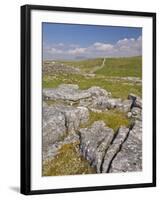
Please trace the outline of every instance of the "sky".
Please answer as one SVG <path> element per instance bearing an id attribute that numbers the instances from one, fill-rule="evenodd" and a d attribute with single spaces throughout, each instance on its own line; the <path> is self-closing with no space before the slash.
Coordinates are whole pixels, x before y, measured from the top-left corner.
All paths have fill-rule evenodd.
<path id="1" fill-rule="evenodd" d="M 128 27 L 103 26 L 95 25 L 89 25 L 67 24 L 43 23 L 42 25 L 43 45 L 42 43 L 43 53 L 43 59 L 45 60 L 49 59 L 56 60 L 67 60 L 84 59 L 102 57 L 126 57 L 133 56 L 142 55 L 142 28 Z"/>

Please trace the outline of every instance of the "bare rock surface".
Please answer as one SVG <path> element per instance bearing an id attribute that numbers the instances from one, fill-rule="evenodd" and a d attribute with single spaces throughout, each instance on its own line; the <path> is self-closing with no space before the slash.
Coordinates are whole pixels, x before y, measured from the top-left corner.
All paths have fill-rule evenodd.
<path id="1" fill-rule="evenodd" d="M 123 142 L 124 142 L 127 137 L 127 136 L 129 132 L 129 128 L 124 127 L 120 127 L 115 138 L 107 151 L 105 155 L 103 164 L 102 168 L 102 172 L 105 173 L 107 173 L 109 171 L 110 165 L 112 161 L 116 155 L 119 151 Z"/>
<path id="2" fill-rule="evenodd" d="M 97 172 L 101 173 L 100 172 L 100 169 L 103 158 L 105 154 L 105 151 L 108 147 L 113 138 L 114 134 L 114 133 L 113 129 L 110 128 L 105 126 L 105 123 L 102 121 L 96 121 L 98 122 L 94 122 L 90 128 L 83 128 L 79 130 L 80 140 L 80 147 L 82 154 L 86 159 L 90 161 L 91 165 L 96 166 Z"/>
<path id="3" fill-rule="evenodd" d="M 69 134 L 73 134 L 78 130 L 79 126 L 87 121 L 89 117 L 89 113 L 87 108 L 83 107 L 77 107 L 77 108 L 69 106 L 55 106 L 53 107 L 44 107 L 43 110 L 43 153 L 44 151 L 46 155 L 48 151 L 49 153 L 50 151 L 50 149 L 55 142 L 62 140 L 65 136 Z"/>
<path id="4" fill-rule="evenodd" d="M 133 107 L 138 107 L 142 109 L 142 99 L 139 97 L 133 94 L 129 94 L 128 99 L 132 100 L 133 102 Z"/>
<path id="5" fill-rule="evenodd" d="M 53 157 L 54 157 L 58 154 L 59 150 L 63 145 L 68 144 L 78 144 L 79 146 L 80 139 L 79 141 L 79 136 L 76 134 L 71 134 L 67 136 L 66 136 L 64 140 L 58 141 L 54 143 L 49 145 L 47 149 L 47 151 L 43 151 L 43 161 L 50 160 L 48 159 L 53 159 Z"/>
<path id="6" fill-rule="evenodd" d="M 126 172 L 141 171 L 142 169 L 142 122 L 140 121 L 136 121 L 134 126 L 132 130 L 129 133 L 128 137 L 124 143 L 123 144 L 121 149 L 116 156 L 111 164 L 111 166 L 109 172 Z"/>
<path id="7" fill-rule="evenodd" d="M 88 98 L 92 95 L 87 91 L 85 90 L 78 90 L 78 85 L 67 84 L 63 84 L 61 85 L 57 88 L 47 89 L 43 89 L 43 94 L 44 98 L 54 100 L 60 99 L 64 100 L 77 101 L 81 99 Z"/>

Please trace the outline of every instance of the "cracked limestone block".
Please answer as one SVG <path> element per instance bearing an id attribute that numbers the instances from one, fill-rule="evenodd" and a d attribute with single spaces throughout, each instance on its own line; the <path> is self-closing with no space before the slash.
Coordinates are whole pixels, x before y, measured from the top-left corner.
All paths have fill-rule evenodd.
<path id="1" fill-rule="evenodd" d="M 106 90 L 101 88 L 97 86 L 94 86 L 92 87 L 87 90 L 91 95 L 92 96 L 98 97 L 101 96 L 110 97 L 111 95 L 111 93 L 107 91 Z"/>
<path id="2" fill-rule="evenodd" d="M 47 152 L 50 147 L 50 145 L 52 145 L 56 142 L 61 140 L 69 134 L 73 134 L 78 130 L 79 126 L 87 121 L 89 117 L 89 112 L 87 108 L 83 107 L 77 107 L 77 108 L 69 106 L 58 105 L 58 106 L 49 107 L 43 108 L 43 151 Z"/>
<path id="3" fill-rule="evenodd" d="M 142 122 L 137 120 L 136 119 L 134 127 L 130 131 L 128 137 L 124 143 L 123 144 L 120 152 L 118 152 L 111 165 L 109 172 L 130 172 L 141 171 L 142 169 Z"/>
<path id="4" fill-rule="evenodd" d="M 91 127 L 87 128 L 83 128 L 79 130 L 80 140 L 80 147 L 82 155 L 91 163 L 91 165 L 96 167 L 97 173 L 100 173 L 101 169 L 101 166 L 103 159 L 106 150 L 110 144 L 114 136 L 114 132 L 113 129 L 110 128 L 105 126 L 105 123 L 102 121 L 97 121 L 93 123 Z"/>
<path id="5" fill-rule="evenodd" d="M 77 134 L 71 134 L 67 136 L 64 140 L 55 142 L 54 144 L 49 145 L 47 151 L 43 151 L 43 162 L 45 162 L 46 160 L 53 159 L 59 152 L 59 148 L 60 150 L 62 146 L 66 144 L 70 144 L 79 145 L 80 142 L 79 137 Z"/>
<path id="6" fill-rule="evenodd" d="M 48 89 L 48 88 L 43 89 L 43 94 L 44 98 L 54 100 L 64 100 L 75 101 L 79 101 L 80 99 L 89 98 L 91 95 L 88 91 L 84 90 L 79 90 L 79 89 L 78 85 L 70 84 L 62 84 L 57 87 L 58 88 L 54 88 Z"/>
<path id="7" fill-rule="evenodd" d="M 131 109 L 132 117 L 133 118 L 137 120 L 141 120 L 142 122 L 142 109 L 138 107 L 134 107 Z"/>
<path id="8" fill-rule="evenodd" d="M 102 110 L 107 108 L 108 104 L 108 97 L 104 96 L 98 96 L 100 97 L 93 98 L 92 104 L 91 104 L 90 108 L 102 109 Z"/>
<path id="9" fill-rule="evenodd" d="M 142 99 L 138 96 L 134 94 L 132 94 L 132 93 L 128 95 L 128 99 L 132 100 L 133 102 L 132 108 L 133 107 L 137 107 L 142 109 Z"/>
<path id="10" fill-rule="evenodd" d="M 116 155 L 119 151 L 123 142 L 124 142 L 127 137 L 129 130 L 129 128 L 125 127 L 121 126 L 123 127 L 120 127 L 118 131 L 116 136 L 112 142 L 112 143 L 106 152 L 103 163 L 102 168 L 102 173 L 107 173 L 109 171 L 111 163 L 112 163 L 112 161 Z"/>
<path id="11" fill-rule="evenodd" d="M 131 109 L 133 101 L 131 100 L 125 100 L 120 103 L 116 105 L 118 106 L 115 107 L 119 108 L 117 109 L 123 112 L 129 112 Z"/>
<path id="12" fill-rule="evenodd" d="M 116 108 L 116 107 L 122 103 L 122 100 L 119 98 L 110 98 L 109 100 L 108 98 L 107 104 L 107 108 L 110 109 Z"/>
<path id="13" fill-rule="evenodd" d="M 65 118 L 64 114 L 60 112 L 53 107 L 46 107 L 44 108 L 43 109 L 43 130 L 42 128 L 43 136 L 43 150 L 47 149 L 49 145 L 54 143 L 62 138 L 66 133 Z"/>
<path id="14" fill-rule="evenodd" d="M 80 106 L 76 108 L 77 107 L 68 106 L 64 106 L 60 105 L 62 106 L 57 106 L 57 108 L 56 109 L 60 111 L 60 112 L 64 114 L 65 118 L 65 124 L 67 131 L 67 133 L 72 134 L 70 133 L 75 133 L 75 131 L 77 131 L 80 125 L 82 125 L 88 121 L 89 117 L 89 112 L 87 108 L 85 107 Z"/>

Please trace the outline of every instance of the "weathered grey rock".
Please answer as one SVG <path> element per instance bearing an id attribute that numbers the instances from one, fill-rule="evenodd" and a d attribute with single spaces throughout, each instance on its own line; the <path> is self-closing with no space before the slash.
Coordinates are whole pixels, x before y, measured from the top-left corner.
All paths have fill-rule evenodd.
<path id="1" fill-rule="evenodd" d="M 103 96 L 108 97 L 106 96 L 111 96 L 111 93 L 97 86 L 94 86 L 92 87 L 87 90 L 91 95 L 92 96 L 97 96 L 95 97 Z"/>
<path id="2" fill-rule="evenodd" d="M 142 99 L 139 97 L 137 97 L 134 103 L 134 106 L 137 107 L 138 107 L 142 109 Z"/>
<path id="3" fill-rule="evenodd" d="M 133 101 L 131 100 L 125 100 L 120 103 L 116 105 L 118 106 L 115 106 L 121 111 L 125 112 L 129 112 L 131 109 Z"/>
<path id="4" fill-rule="evenodd" d="M 116 108 L 116 107 L 122 103 L 122 100 L 119 98 L 110 98 L 109 100 L 108 98 L 107 104 L 107 108 L 110 109 Z"/>
<path id="5" fill-rule="evenodd" d="M 100 97 L 93 98 L 92 104 L 89 106 L 92 108 L 102 109 L 106 109 L 107 108 L 109 103 L 108 102 L 108 97 L 104 96 L 98 96 Z"/>
<path id="6" fill-rule="evenodd" d="M 68 144 L 74 144 L 79 145 L 80 142 L 79 137 L 77 134 L 70 134 L 64 138 L 64 140 L 58 142 L 58 141 L 53 144 L 51 144 L 47 147 L 47 151 L 43 151 L 43 161 L 45 162 L 47 160 L 52 159 L 58 154 L 59 150 L 63 145 Z"/>
<path id="7" fill-rule="evenodd" d="M 43 64 L 43 74 L 55 75 L 56 74 L 79 74 L 81 72 L 79 68 L 66 65 L 66 64 L 55 62 L 57 61 L 44 61 Z"/>
<path id="8" fill-rule="evenodd" d="M 142 169 L 142 122 L 140 121 L 135 121 L 135 124 L 133 128 L 129 133 L 128 137 L 124 143 L 123 144 L 121 150 L 114 159 L 111 164 L 111 166 L 109 172 L 130 172 L 141 171 Z"/>
<path id="9" fill-rule="evenodd" d="M 83 107 L 77 107 L 77 108 L 69 106 L 65 106 L 59 105 L 60 106 L 49 107 L 43 108 L 43 151 L 48 151 L 48 146 L 52 145 L 56 142 L 62 140 L 65 136 L 69 134 L 73 134 L 78 130 L 79 126 L 87 121 L 89 117 L 89 113 L 87 108 Z"/>
<path id="10" fill-rule="evenodd" d="M 57 88 L 47 89 L 43 89 L 43 95 L 45 99 L 58 100 L 58 99 L 63 100 L 77 101 L 81 99 L 88 98 L 92 95 L 86 90 L 78 90 L 78 85 L 67 84 L 63 84 L 61 85 Z"/>
<path id="11" fill-rule="evenodd" d="M 43 107 L 43 108 L 48 106 L 46 102 L 44 100 L 42 105 Z"/>
<path id="12" fill-rule="evenodd" d="M 131 106 L 136 107 L 142 108 L 142 99 L 136 95 L 132 94 L 129 94 L 128 99 L 132 100 L 133 101 L 133 105 Z"/>
<path id="13" fill-rule="evenodd" d="M 127 115 L 128 118 L 131 118 L 132 116 L 132 112 L 128 112 Z"/>
<path id="14" fill-rule="evenodd" d="M 86 159 L 90 161 L 91 165 L 96 166 L 97 172 L 98 173 L 100 173 L 101 169 L 100 170 L 101 166 L 105 152 L 113 138 L 114 134 L 113 130 L 110 128 L 106 127 L 104 122 L 102 121 L 96 121 L 98 122 L 94 122 L 92 126 L 89 128 L 83 128 L 79 130 L 80 138 L 80 143 L 81 143 L 80 147 L 82 154 Z"/>
<path id="15" fill-rule="evenodd" d="M 129 130 L 129 128 L 124 127 L 120 127 L 115 138 L 110 146 L 107 151 L 105 155 L 104 160 L 102 167 L 102 171 L 103 173 L 107 173 L 110 168 L 111 163 L 114 158 L 120 149 L 122 144 L 125 140 L 127 137 Z"/>
<path id="16" fill-rule="evenodd" d="M 142 120 L 142 109 L 141 109 L 138 107 L 134 107 L 131 109 L 132 117 L 133 118 L 138 120 Z"/>
<path id="17" fill-rule="evenodd" d="M 92 97 L 88 97 L 90 98 L 80 99 L 79 104 L 79 106 L 83 106 L 88 107 L 92 105 L 93 103 L 93 98 Z"/>
<path id="18" fill-rule="evenodd" d="M 85 107 L 79 107 L 75 108 L 77 107 L 67 106 L 60 106 L 55 109 L 59 110 L 62 114 L 63 113 L 65 117 L 65 124 L 67 133 L 75 133 L 76 130 L 78 130 L 79 126 L 87 122 L 89 118 L 89 112 L 87 108 Z"/>
<path id="19" fill-rule="evenodd" d="M 65 117 L 63 113 L 61 112 L 60 112 L 53 107 L 45 107 L 47 108 L 43 108 L 43 148 L 44 152 L 45 150 L 48 146 L 49 145 L 54 143 L 59 140 L 66 134 Z"/>
<path id="20" fill-rule="evenodd" d="M 77 90 L 79 89 L 79 86 L 75 84 L 60 84 L 58 87 L 58 89 L 62 89 L 63 90 L 64 89 Z"/>

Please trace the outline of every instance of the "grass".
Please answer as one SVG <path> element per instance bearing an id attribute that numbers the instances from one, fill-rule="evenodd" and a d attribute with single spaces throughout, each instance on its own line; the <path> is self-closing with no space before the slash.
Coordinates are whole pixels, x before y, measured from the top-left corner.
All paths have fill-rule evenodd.
<path id="1" fill-rule="evenodd" d="M 104 67 L 99 69 L 98 70 L 97 67 L 102 65 L 103 60 L 102 58 L 92 59 L 80 61 L 58 61 L 70 66 L 78 67 L 82 70 L 82 74 L 65 74 L 45 75 L 43 77 L 43 87 L 45 88 L 49 88 L 56 87 L 60 84 L 62 83 L 71 84 L 78 84 L 81 90 L 82 89 L 87 89 L 90 87 L 94 86 L 98 86 L 103 88 L 112 93 L 112 96 L 116 98 L 120 98 L 125 99 L 127 98 L 129 93 L 133 93 L 139 96 L 141 96 L 142 92 L 142 87 L 140 84 L 132 83 L 128 81 L 122 80 L 113 80 L 112 77 L 130 77 L 132 76 L 141 78 L 142 76 L 142 59 L 141 55 L 136 57 L 118 58 L 106 58 L 106 61 Z M 95 73 L 95 77 L 87 77 L 83 75 L 83 72 L 90 72 L 94 70 L 94 69 L 97 69 Z"/>
<path id="2" fill-rule="evenodd" d="M 98 58 L 94 59 L 81 60 L 73 61 L 60 61 L 60 62 L 69 66 L 76 67 L 80 68 L 83 72 L 88 72 L 92 71 L 95 67 L 100 66 L 102 65 L 103 59 L 104 58 Z"/>
<path id="3" fill-rule="evenodd" d="M 103 113 L 90 112 L 90 117 L 88 122 L 84 125 L 83 126 L 83 127 L 87 127 L 92 125 L 95 121 L 100 121 L 98 120 L 102 121 L 101 120 L 105 122 L 106 126 L 110 127 L 111 128 L 115 131 L 121 126 L 125 126 L 129 127 L 130 123 L 131 123 L 130 119 L 127 118 L 126 113 L 118 111 L 119 110 L 108 110 L 110 111 L 102 112 Z"/>
<path id="4" fill-rule="evenodd" d="M 105 63 L 104 67 L 100 69 L 95 72 L 96 74 L 100 74 L 110 76 L 128 77 L 142 77 L 142 57 L 140 56 L 136 57 L 122 58 L 107 58 Z"/>
<path id="5" fill-rule="evenodd" d="M 64 144 L 59 151 L 59 153 L 55 158 L 51 160 L 46 162 L 43 166 L 43 176 L 53 176 L 66 175 L 85 174 L 91 174 L 96 173 L 95 168 L 94 168 L 90 166 L 88 161 L 83 158 L 78 151 L 76 145 L 74 144 Z"/>
<path id="6" fill-rule="evenodd" d="M 142 57 L 140 56 L 134 56 L 136 57 L 131 57 L 113 58 L 106 58 L 105 64 L 103 68 L 101 68 L 102 62 L 103 62 L 103 58 L 92 59 L 77 61 L 60 61 L 64 64 L 74 67 L 78 67 L 84 72 L 90 72 L 95 71 L 96 74 L 104 75 L 109 76 L 129 77 L 142 77 Z M 99 65 L 100 69 L 97 68 Z M 96 71 L 93 69 L 97 69 Z"/>
<path id="7" fill-rule="evenodd" d="M 65 74 L 58 74 L 55 76 L 43 76 L 43 88 L 54 88 L 63 83 L 68 84 L 75 84 L 79 85 L 80 89 L 87 89 L 93 86 L 98 86 L 102 88 L 107 90 L 107 91 L 111 92 L 113 97 L 118 98 L 126 99 L 127 98 L 129 93 L 133 93 L 139 96 L 141 96 L 142 90 L 142 86 L 137 84 L 136 83 L 131 85 L 126 83 L 130 83 L 129 82 L 122 80 L 116 81 L 110 81 L 110 79 L 104 78 L 100 77 L 102 76 L 97 75 L 94 77 L 92 77 L 88 78 L 82 75 L 78 74 L 73 74 L 69 75 Z"/>

